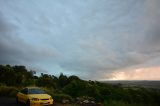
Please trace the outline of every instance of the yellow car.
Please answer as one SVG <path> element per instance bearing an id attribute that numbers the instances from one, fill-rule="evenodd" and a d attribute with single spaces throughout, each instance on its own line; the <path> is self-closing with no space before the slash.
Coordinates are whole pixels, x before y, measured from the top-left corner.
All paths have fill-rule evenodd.
<path id="1" fill-rule="evenodd" d="M 27 87 L 25 88 L 19 92 L 18 92 L 16 97 L 17 103 L 22 102 L 20 103 L 24 103 L 28 106 L 40 106 L 47 105 L 51 105 L 53 104 L 53 100 L 51 96 L 45 93 L 45 91 L 39 88 L 35 87 Z"/>

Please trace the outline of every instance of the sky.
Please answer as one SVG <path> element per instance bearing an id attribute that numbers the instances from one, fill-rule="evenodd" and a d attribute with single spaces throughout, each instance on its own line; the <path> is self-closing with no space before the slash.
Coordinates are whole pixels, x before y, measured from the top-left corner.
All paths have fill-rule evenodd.
<path id="1" fill-rule="evenodd" d="M 0 0 L 0 64 L 23 65 L 29 69 L 34 70 L 38 73 L 43 73 L 55 75 L 59 75 L 61 72 L 67 75 L 76 75 L 83 79 L 90 80 L 160 80 L 160 7 L 160 0 Z"/>

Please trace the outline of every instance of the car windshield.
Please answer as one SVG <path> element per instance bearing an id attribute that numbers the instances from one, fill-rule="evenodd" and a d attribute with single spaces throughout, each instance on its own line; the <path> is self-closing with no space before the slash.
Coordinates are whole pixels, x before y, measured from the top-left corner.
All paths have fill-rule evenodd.
<path id="1" fill-rule="evenodd" d="M 29 89 L 29 92 L 27 93 L 32 94 L 45 94 L 45 91 L 44 91 L 40 89 Z"/>

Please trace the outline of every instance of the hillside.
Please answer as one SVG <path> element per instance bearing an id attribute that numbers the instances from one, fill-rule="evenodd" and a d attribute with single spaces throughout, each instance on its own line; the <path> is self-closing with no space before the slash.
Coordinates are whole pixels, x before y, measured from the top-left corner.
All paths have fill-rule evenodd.
<path id="1" fill-rule="evenodd" d="M 156 81 L 142 80 L 129 80 L 131 81 L 123 80 L 119 80 L 115 81 L 102 81 L 103 83 L 107 83 L 115 85 L 120 84 L 124 87 L 142 87 L 147 88 L 160 89 L 160 81 Z"/>

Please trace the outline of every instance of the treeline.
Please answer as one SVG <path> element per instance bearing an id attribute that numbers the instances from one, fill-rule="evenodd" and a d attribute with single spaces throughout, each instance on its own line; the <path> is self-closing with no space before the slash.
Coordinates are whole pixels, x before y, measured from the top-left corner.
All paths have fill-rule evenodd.
<path id="1" fill-rule="evenodd" d="M 34 75 L 35 71 L 30 70 L 30 71 L 27 70 L 25 66 L 12 66 L 8 65 L 4 66 L 5 65 L 0 65 L 0 84 L 3 84 L 9 86 L 25 86 L 29 85 L 34 84 Z"/>
<path id="2" fill-rule="evenodd" d="M 5 65 L 0 65 L 0 83 L 1 85 L 12 86 L 16 86 L 14 87 L 21 86 L 28 86 L 33 85 L 45 88 L 47 88 L 50 94 L 52 94 L 56 99 L 56 95 L 58 95 L 57 98 L 58 101 L 58 97 L 62 96 L 62 98 L 66 98 L 71 99 L 79 97 L 83 97 L 90 98 L 98 102 L 102 102 L 106 105 L 108 105 L 112 104 L 116 106 L 119 106 L 115 103 L 122 104 L 122 106 L 126 106 L 123 104 L 132 104 L 136 105 L 140 104 L 144 104 L 144 106 L 159 106 L 160 104 L 160 91 L 155 89 L 151 89 L 138 87 L 131 87 L 129 88 L 123 87 L 119 84 L 115 85 L 108 84 L 95 81 L 86 81 L 82 80 L 78 77 L 73 75 L 74 76 L 67 76 L 62 73 L 57 77 L 57 76 L 45 74 L 42 73 L 40 76 L 34 76 L 35 72 L 31 70 L 27 70 L 24 66 L 12 66 L 8 65 L 4 66 Z"/>

